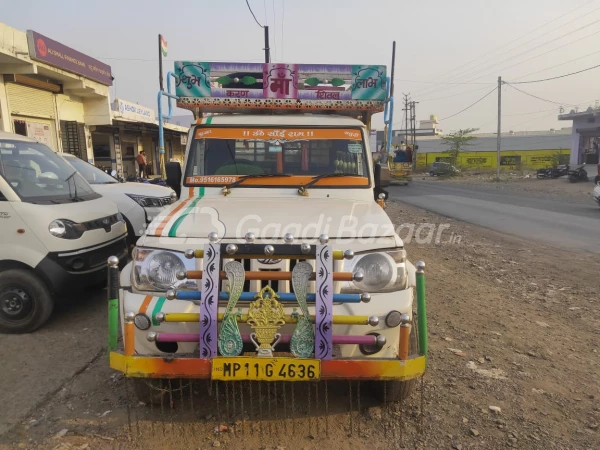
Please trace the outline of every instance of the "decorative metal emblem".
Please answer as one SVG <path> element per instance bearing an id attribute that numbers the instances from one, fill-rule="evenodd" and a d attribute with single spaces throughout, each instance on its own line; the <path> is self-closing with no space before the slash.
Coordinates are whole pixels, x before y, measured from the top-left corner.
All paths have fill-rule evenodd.
<path id="1" fill-rule="evenodd" d="M 243 347 L 242 339 L 237 322 L 237 318 L 240 313 L 232 313 L 242 293 L 245 279 L 245 273 L 243 265 L 239 262 L 235 261 L 231 261 L 224 265 L 224 270 L 228 279 L 230 292 L 229 299 L 223 318 L 219 332 L 218 339 L 218 348 L 221 355 L 226 356 L 237 356 L 241 354 Z"/>
<path id="2" fill-rule="evenodd" d="M 315 344 L 315 337 L 307 305 L 307 285 L 311 274 L 313 270 L 311 265 L 306 262 L 299 262 L 294 268 L 292 272 L 292 283 L 299 307 L 302 313 L 298 320 L 297 324 L 290 341 L 290 349 L 294 356 L 302 358 L 308 358 L 312 355 Z"/>
<path id="3" fill-rule="evenodd" d="M 279 328 L 285 324 L 283 307 L 277 300 L 279 297 L 268 284 L 255 296 L 256 300 L 249 305 L 248 316 L 247 324 L 255 331 L 250 336 L 251 340 L 256 346 L 258 357 L 272 357 L 274 348 L 281 337 L 277 332 Z"/>

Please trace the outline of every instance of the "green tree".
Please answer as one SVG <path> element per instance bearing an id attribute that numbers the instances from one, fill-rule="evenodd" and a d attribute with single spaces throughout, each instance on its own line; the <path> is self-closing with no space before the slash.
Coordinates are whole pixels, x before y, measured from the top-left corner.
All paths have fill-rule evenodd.
<path id="1" fill-rule="evenodd" d="M 470 135 L 479 129 L 473 128 L 469 128 L 467 129 L 461 129 L 455 132 L 441 136 L 442 141 L 444 146 L 445 144 L 448 148 L 447 152 L 449 153 L 453 164 L 456 165 L 460 153 L 466 149 L 466 147 L 473 145 L 473 141 L 478 137 Z"/>

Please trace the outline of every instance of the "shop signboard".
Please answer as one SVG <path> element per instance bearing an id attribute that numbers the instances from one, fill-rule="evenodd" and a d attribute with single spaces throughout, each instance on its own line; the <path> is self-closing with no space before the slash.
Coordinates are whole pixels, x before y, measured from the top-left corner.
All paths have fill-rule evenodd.
<path id="1" fill-rule="evenodd" d="M 113 82 L 111 67 L 106 64 L 34 31 L 28 29 L 27 33 L 29 52 L 30 57 L 35 60 L 43 62 L 47 64 L 82 76 L 93 80 L 105 85 L 112 86 Z"/>
<path id="2" fill-rule="evenodd" d="M 120 99 L 115 99 L 114 103 L 115 115 L 121 118 L 138 122 L 155 123 L 155 114 L 153 109 Z"/>
<path id="3" fill-rule="evenodd" d="M 37 141 L 50 147 L 52 147 L 52 134 L 51 130 L 50 125 L 36 122 L 27 121 L 27 136 L 36 140 Z"/>

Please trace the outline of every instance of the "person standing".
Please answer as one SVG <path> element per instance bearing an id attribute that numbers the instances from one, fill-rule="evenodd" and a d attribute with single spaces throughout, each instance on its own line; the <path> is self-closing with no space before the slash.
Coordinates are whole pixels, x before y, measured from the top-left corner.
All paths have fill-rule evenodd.
<path id="1" fill-rule="evenodd" d="M 139 169 L 139 177 L 141 178 L 145 178 L 146 167 L 147 161 L 146 163 L 145 152 L 143 149 L 138 155 L 136 159 Z"/>

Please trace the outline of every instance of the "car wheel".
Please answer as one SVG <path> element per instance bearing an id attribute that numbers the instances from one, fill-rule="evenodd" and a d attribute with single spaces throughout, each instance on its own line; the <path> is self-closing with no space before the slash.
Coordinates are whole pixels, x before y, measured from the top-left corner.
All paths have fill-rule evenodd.
<path id="1" fill-rule="evenodd" d="M 430 171 L 429 173 L 431 177 L 435 176 L 435 172 L 434 171 Z"/>
<path id="2" fill-rule="evenodd" d="M 29 270 L 19 269 L 10 269 L 0 273 L 0 333 L 28 333 L 37 329 L 48 320 L 53 310 L 54 302 L 50 293 L 44 282 Z"/>

